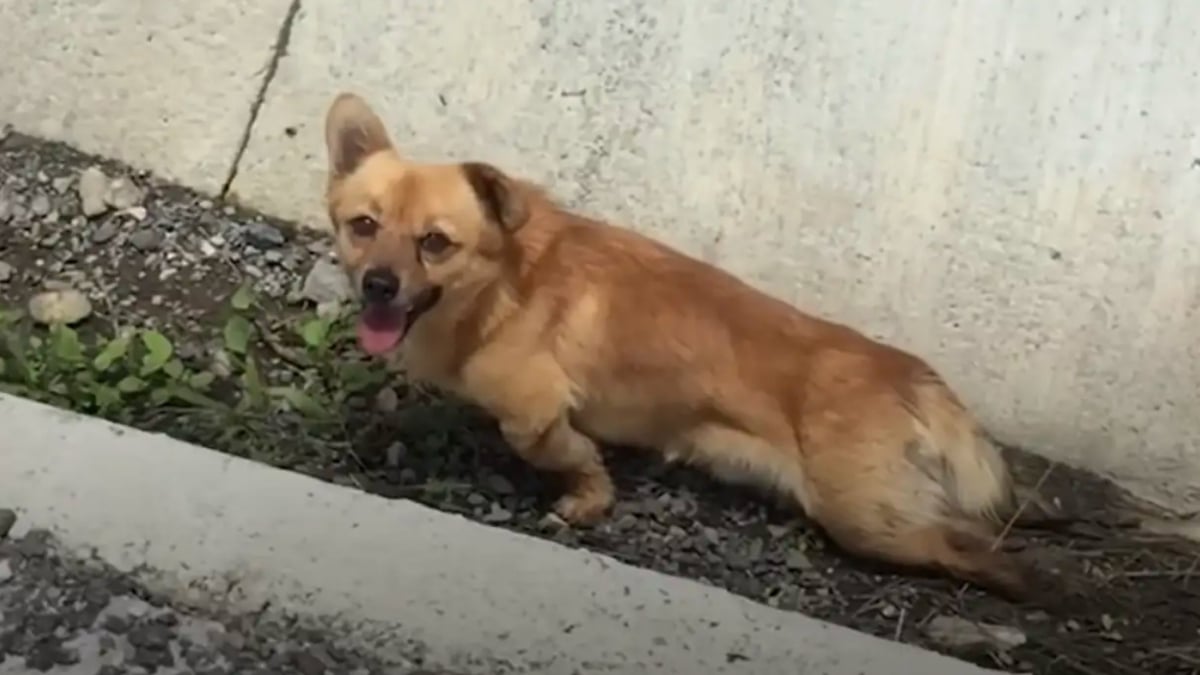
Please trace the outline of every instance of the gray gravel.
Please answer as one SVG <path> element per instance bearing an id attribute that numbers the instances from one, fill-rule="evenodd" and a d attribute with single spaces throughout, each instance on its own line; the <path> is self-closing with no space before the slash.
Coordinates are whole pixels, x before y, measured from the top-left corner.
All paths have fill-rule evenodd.
<path id="1" fill-rule="evenodd" d="M 96 559 L 82 559 L 65 553 L 48 531 L 33 529 L 20 538 L 3 538 L 15 519 L 12 510 L 0 509 L 0 675 L 47 673 L 59 675 L 253 675 L 284 674 L 311 675 L 455 675 L 449 672 L 421 669 L 419 655 L 413 654 L 409 664 L 384 664 L 369 655 L 343 645 L 344 637 L 328 630 L 304 628 L 287 619 L 261 616 L 224 616 L 180 607 L 146 590 L 137 581 Z"/>

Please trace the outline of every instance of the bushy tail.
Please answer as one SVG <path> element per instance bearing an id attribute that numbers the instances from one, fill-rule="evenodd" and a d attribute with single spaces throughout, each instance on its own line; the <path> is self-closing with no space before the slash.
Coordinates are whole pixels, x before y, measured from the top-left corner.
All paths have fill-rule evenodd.
<path id="1" fill-rule="evenodd" d="M 975 420 L 949 388 L 939 381 L 932 381 L 915 387 L 913 417 L 928 459 L 937 458 L 937 477 L 942 484 L 949 507 L 958 515 L 973 519 L 980 518 L 998 524 L 1006 521 L 1015 513 L 1016 499 L 1011 473 L 998 447 L 989 439 Z"/>

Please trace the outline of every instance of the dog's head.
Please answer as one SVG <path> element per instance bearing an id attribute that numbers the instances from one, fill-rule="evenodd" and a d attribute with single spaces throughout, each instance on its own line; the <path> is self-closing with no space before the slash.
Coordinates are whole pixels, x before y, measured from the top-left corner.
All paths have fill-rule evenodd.
<path id="1" fill-rule="evenodd" d="M 484 163 L 424 164 L 406 161 L 394 147 L 381 120 L 361 98 L 344 92 L 335 98 L 326 116 L 326 141 L 330 168 L 326 199 L 339 258 L 364 305 L 357 329 L 361 348 L 373 355 L 385 354 L 400 345 L 408 331 L 423 317 L 467 301 L 500 276 L 513 251 L 511 236 L 529 218 L 528 203 L 519 185 L 493 166 Z"/>

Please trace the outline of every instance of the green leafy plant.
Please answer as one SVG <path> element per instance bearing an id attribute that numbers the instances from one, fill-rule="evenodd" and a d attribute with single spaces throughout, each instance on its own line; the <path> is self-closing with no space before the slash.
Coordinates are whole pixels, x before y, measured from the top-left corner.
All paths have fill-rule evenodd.
<path id="1" fill-rule="evenodd" d="M 122 331 L 111 337 L 94 336 L 86 340 L 75 330 L 65 325 L 53 325 L 43 331 L 21 325 L 18 313 L 6 312 L 0 322 L 0 390 L 82 412 L 122 420 L 132 411 L 176 402 L 219 409 L 224 405 L 206 394 L 215 379 L 212 373 L 191 371 L 175 356 L 173 343 L 161 332 L 148 329 Z"/>

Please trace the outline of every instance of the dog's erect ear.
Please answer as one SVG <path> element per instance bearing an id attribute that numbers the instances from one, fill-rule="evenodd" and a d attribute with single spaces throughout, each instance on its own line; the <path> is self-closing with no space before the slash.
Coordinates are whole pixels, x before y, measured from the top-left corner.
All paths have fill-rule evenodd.
<path id="1" fill-rule="evenodd" d="M 353 171 L 369 154 L 392 147 L 391 141 L 381 120 L 363 99 L 353 93 L 341 93 L 334 99 L 326 115 L 325 132 L 327 149 L 331 172 L 336 176 L 343 176 Z"/>
<path id="2" fill-rule="evenodd" d="M 465 162 L 461 167 L 487 217 L 506 231 L 514 231 L 524 225 L 529 216 L 527 198 L 508 176 L 492 165 L 481 162 Z"/>

